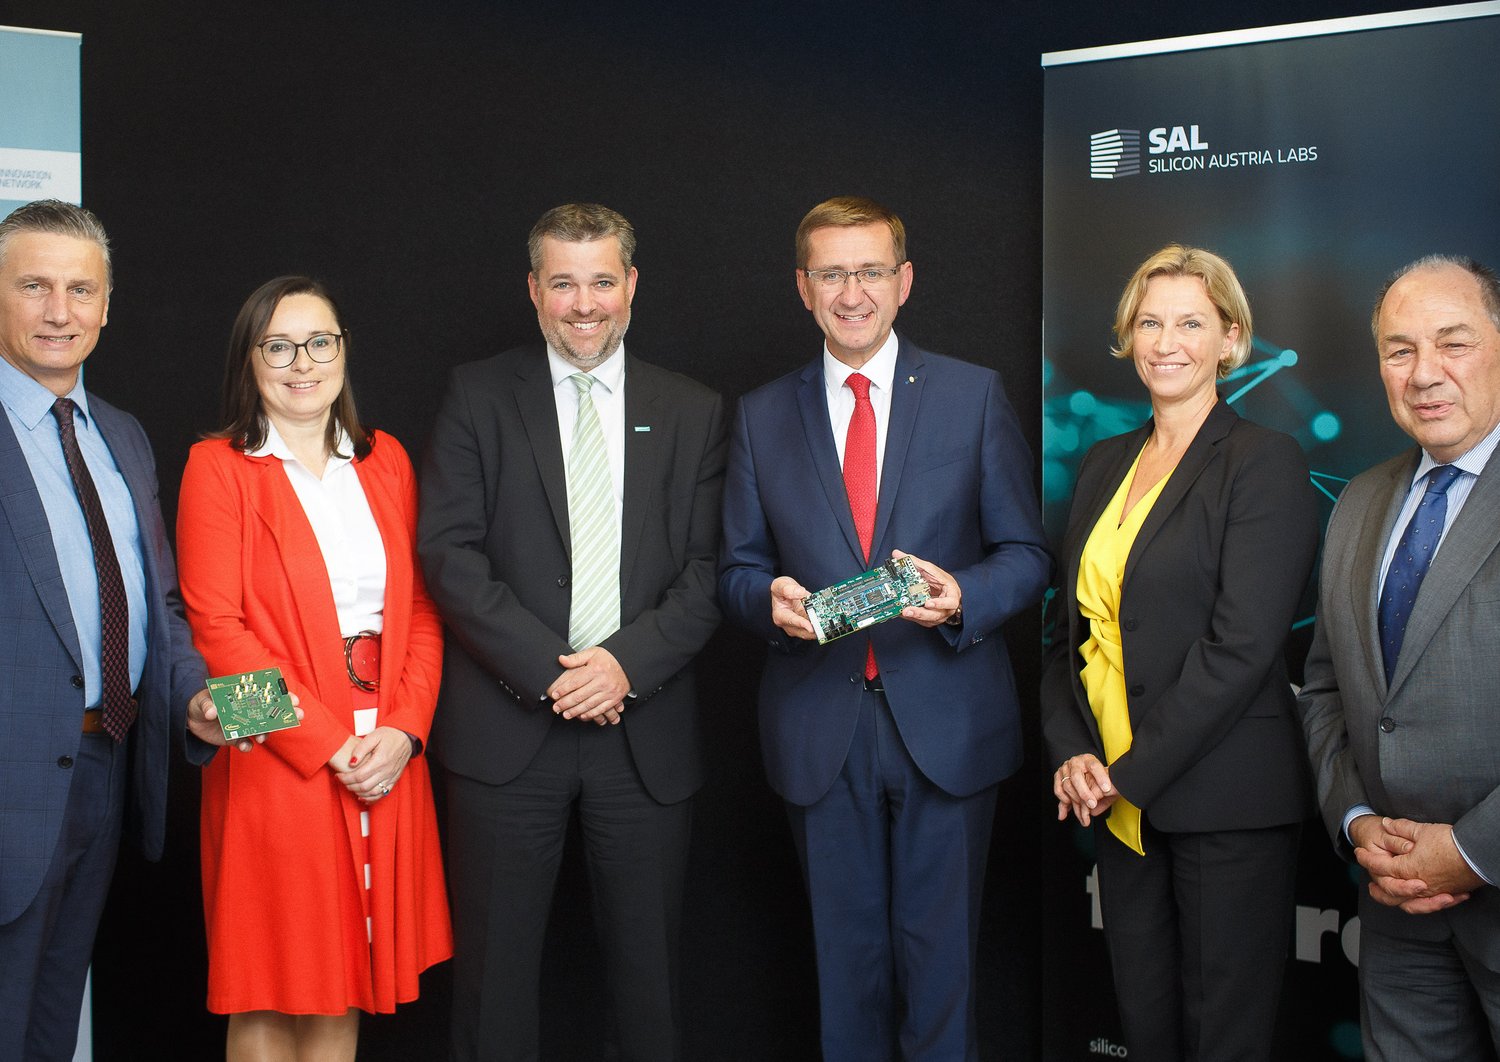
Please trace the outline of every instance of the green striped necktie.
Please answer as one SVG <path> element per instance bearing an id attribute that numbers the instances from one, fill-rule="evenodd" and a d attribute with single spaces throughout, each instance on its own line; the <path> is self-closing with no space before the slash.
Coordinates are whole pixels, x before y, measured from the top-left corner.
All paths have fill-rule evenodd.
<path id="1" fill-rule="evenodd" d="M 619 562 L 619 538 L 608 457 L 603 432 L 591 393 L 596 378 L 586 373 L 575 373 L 570 377 L 578 391 L 578 406 L 567 472 L 572 569 L 569 641 L 575 652 L 597 645 L 620 627 Z"/>

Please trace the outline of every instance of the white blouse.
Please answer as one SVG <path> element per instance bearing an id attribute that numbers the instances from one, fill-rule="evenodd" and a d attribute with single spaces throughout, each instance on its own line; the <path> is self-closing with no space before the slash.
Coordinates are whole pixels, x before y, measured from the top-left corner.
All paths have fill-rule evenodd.
<path id="1" fill-rule="evenodd" d="M 266 443 L 248 455 L 278 457 L 315 534 L 328 575 L 341 632 L 345 638 L 365 630 L 382 632 L 386 574 L 386 557 L 381 536 L 351 458 L 331 455 L 320 480 L 295 457 L 272 423 L 266 422 Z M 352 454 L 352 444 L 344 434 L 335 449 Z"/>

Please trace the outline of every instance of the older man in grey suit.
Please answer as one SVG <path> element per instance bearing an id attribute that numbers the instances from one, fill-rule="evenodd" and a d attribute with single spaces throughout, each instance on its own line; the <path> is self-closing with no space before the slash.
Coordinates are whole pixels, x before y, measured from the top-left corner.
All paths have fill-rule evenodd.
<path id="1" fill-rule="evenodd" d="M 1492 271 L 1468 259 L 1434 256 L 1414 262 L 1391 278 L 1377 303 L 1373 325 L 1391 415 L 1420 447 L 1363 473 L 1347 486 L 1330 521 L 1323 564 L 1317 630 L 1299 700 L 1325 820 L 1340 853 L 1355 857 L 1371 878 L 1361 901 L 1360 978 L 1366 1059 L 1493 1059 L 1500 1034 L 1500 865 L 1500 462 L 1490 461 L 1500 437 L 1500 282 Z"/>

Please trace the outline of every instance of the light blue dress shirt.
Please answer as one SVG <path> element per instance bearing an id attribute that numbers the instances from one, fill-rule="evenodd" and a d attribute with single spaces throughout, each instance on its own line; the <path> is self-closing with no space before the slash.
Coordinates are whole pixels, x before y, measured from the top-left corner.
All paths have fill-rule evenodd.
<path id="1" fill-rule="evenodd" d="M 0 359 L 0 397 L 43 504 L 82 653 L 86 707 L 98 707 L 102 692 L 101 621 L 97 575 L 86 521 L 64 458 L 58 424 L 51 411 L 57 396 L 5 360 Z M 67 396 L 77 405 L 74 418 L 77 440 L 100 499 L 119 563 L 129 610 L 129 657 L 131 689 L 139 687 L 146 656 L 148 620 L 145 587 L 145 570 L 138 522 L 129 489 L 107 445 L 91 417 L 81 369 L 79 379 Z"/>

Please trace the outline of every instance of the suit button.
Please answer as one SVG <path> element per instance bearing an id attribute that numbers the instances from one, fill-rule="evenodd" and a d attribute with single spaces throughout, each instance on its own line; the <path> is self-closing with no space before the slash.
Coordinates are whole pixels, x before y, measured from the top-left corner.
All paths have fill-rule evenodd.
<path id="1" fill-rule="evenodd" d="M 559 576 L 556 581 L 556 585 L 560 588 L 566 588 L 569 584 L 569 577 L 565 575 L 563 576 Z"/>
<path id="2" fill-rule="evenodd" d="M 1123 625 L 1125 630 L 1130 631 L 1135 631 L 1138 625 L 1137 620 L 1132 618 L 1125 620 Z"/>
<path id="3" fill-rule="evenodd" d="M 1144 686 L 1138 684 L 1130 687 L 1129 692 L 1130 696 L 1141 696 L 1144 692 Z"/>
<path id="4" fill-rule="evenodd" d="M 71 676 L 71 685 L 76 689 L 80 689 L 84 688 L 85 682 L 83 677 L 78 675 Z"/>
<path id="5" fill-rule="evenodd" d="M 1396 725 L 1393 719 L 1389 717 L 1383 717 L 1379 723 L 1380 730 L 1385 733 L 1391 733 L 1396 729 Z"/>
<path id="6" fill-rule="evenodd" d="M 57 763 L 59 767 L 65 769 L 72 767 L 74 760 L 70 757 L 65 755 L 58 758 Z"/>

